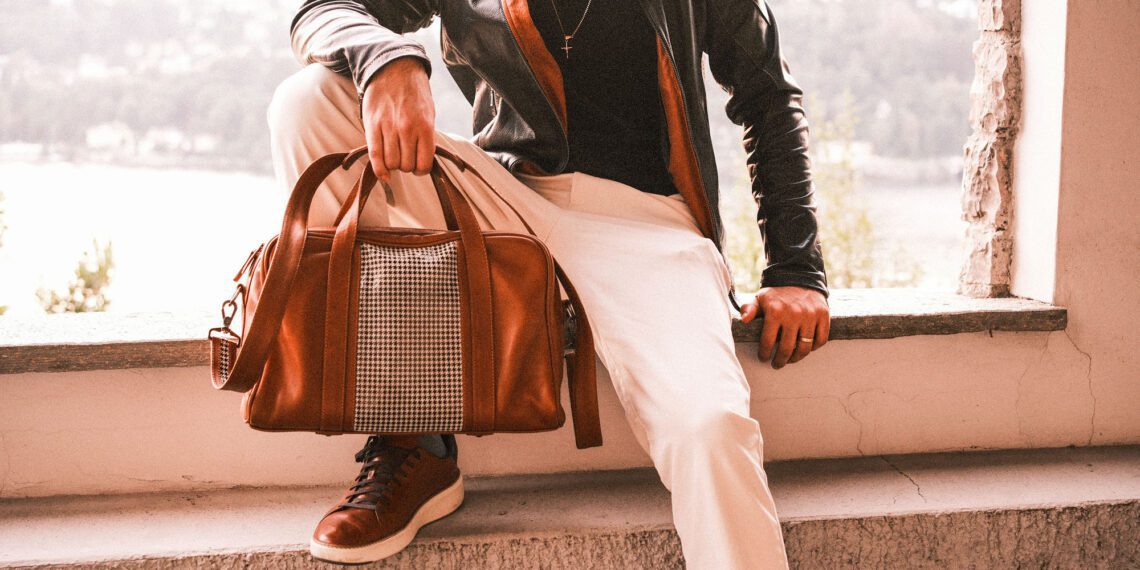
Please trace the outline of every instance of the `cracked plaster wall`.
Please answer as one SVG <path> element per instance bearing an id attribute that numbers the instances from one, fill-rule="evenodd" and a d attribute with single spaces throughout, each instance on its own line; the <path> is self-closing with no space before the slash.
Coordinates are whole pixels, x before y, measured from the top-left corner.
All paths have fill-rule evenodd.
<path id="1" fill-rule="evenodd" d="M 1092 406 L 1087 379 L 1089 361 L 1062 330 L 1048 333 L 973 333 L 834 342 L 805 361 L 777 370 L 754 359 L 756 343 L 740 343 L 737 348 L 752 386 L 753 414 L 761 424 L 766 460 L 916 452 L 1086 445 L 1089 441 Z M 265 433 L 250 430 L 240 421 L 239 396 L 211 389 L 204 368 L 12 375 L 0 381 L 0 400 L 11 406 L 0 417 L 0 498 L 59 494 L 220 488 L 240 485 L 339 484 L 356 473 L 352 458 L 363 437 Z M 649 461 L 634 439 L 607 376 L 598 378 L 606 446 L 581 451 L 574 448 L 571 421 L 559 430 L 542 434 L 500 434 L 482 438 L 460 436 L 460 466 L 470 475 L 649 466 Z M 1097 392 L 1098 401 L 1112 396 Z"/>
<path id="2" fill-rule="evenodd" d="M 1140 145 L 1136 144 L 1140 126 L 1140 3 L 1134 0 L 1102 0 L 1097 2 L 1069 1 L 1067 11 L 1067 27 L 1056 250 L 1055 303 L 1068 308 L 1068 340 L 1085 355 L 1088 390 L 1096 402 L 1092 444 L 1140 442 L 1140 227 Z"/>

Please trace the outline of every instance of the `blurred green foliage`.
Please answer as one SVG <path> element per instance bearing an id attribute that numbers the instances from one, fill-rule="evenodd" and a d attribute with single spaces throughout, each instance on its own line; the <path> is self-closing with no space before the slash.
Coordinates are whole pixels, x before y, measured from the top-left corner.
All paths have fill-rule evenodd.
<path id="1" fill-rule="evenodd" d="M 59 292 L 42 288 L 37 291 L 37 296 L 45 312 L 54 314 L 59 313 L 72 313 L 105 311 L 111 303 L 106 294 L 111 281 L 114 265 L 111 241 L 101 245 L 93 239 L 93 248 L 83 254 L 74 271 L 74 278 L 63 292 Z"/>
<path id="2" fill-rule="evenodd" d="M 812 119 L 810 127 L 813 187 L 820 241 L 825 260 L 829 288 L 907 287 L 916 285 L 922 278 L 921 264 L 905 245 L 883 238 L 871 221 L 865 199 L 861 175 L 851 162 L 850 147 L 858 122 L 851 93 L 845 90 L 833 116 L 819 115 Z M 763 244 L 756 222 L 757 205 L 751 194 L 747 173 L 740 173 L 736 184 L 726 191 L 722 201 L 722 213 L 726 226 L 726 256 L 740 292 L 754 292 L 760 289 L 762 272 L 766 265 Z M 828 163 L 817 159 L 814 150 L 829 142 L 836 143 L 842 149 L 837 160 Z M 812 95 L 807 95 L 804 108 L 815 108 Z"/>

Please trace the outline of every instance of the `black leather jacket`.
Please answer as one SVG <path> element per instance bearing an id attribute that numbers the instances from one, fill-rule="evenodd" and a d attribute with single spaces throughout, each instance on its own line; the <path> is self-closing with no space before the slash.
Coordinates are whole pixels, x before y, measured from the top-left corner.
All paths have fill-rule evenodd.
<path id="1" fill-rule="evenodd" d="M 808 124 L 802 108 L 802 92 L 781 55 L 774 15 L 763 0 L 638 0 L 658 34 L 658 76 L 668 131 L 663 152 L 676 186 L 695 212 L 701 231 L 723 251 L 724 239 L 719 209 L 718 177 L 708 121 L 702 63 L 705 52 L 713 77 L 730 95 L 725 109 L 730 120 L 741 127 L 752 192 L 759 206 L 757 216 L 768 263 L 762 274 L 761 286 L 801 285 L 829 295 L 818 233 L 808 151 Z M 440 16 L 442 54 L 448 70 L 473 107 L 473 141 L 512 172 L 561 173 L 567 164 L 566 111 L 561 72 L 530 18 L 527 0 L 306 0 L 291 22 L 292 50 L 303 63 L 319 62 L 352 79 L 361 95 L 371 76 L 389 61 L 402 56 L 420 57 L 431 73 L 431 63 L 421 43 L 401 34 L 421 29 Z"/>

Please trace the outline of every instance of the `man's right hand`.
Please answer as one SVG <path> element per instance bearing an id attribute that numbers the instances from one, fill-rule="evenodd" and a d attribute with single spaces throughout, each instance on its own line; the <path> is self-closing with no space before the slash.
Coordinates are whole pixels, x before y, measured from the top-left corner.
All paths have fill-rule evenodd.
<path id="1" fill-rule="evenodd" d="M 430 171 L 435 151 L 435 108 L 430 89 L 429 78 L 425 68 L 419 60 L 411 56 L 397 58 L 386 64 L 367 83 L 362 102 L 362 117 L 371 165 L 378 178 L 387 182 L 393 169 L 423 175 Z"/>

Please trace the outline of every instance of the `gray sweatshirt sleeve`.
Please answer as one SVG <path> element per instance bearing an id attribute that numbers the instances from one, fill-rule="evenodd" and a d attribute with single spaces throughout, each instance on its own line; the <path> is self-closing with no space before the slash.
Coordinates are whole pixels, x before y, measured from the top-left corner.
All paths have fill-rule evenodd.
<path id="1" fill-rule="evenodd" d="M 336 72 L 352 79 L 361 98 L 370 78 L 385 65 L 398 57 L 411 56 L 420 60 L 430 76 L 432 70 L 430 60 L 423 45 L 412 38 L 402 35 L 428 26 L 439 12 L 439 0 L 305 0 L 295 15 L 290 26 L 291 47 L 295 56 L 301 64 L 320 63 Z"/>

